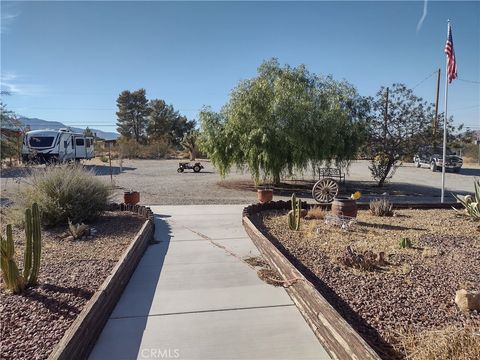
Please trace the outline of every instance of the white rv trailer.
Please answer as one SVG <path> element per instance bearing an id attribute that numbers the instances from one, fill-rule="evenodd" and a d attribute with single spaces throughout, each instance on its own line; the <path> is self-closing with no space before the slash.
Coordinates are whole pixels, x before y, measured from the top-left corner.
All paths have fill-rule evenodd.
<path id="1" fill-rule="evenodd" d="M 31 161 L 41 163 L 49 163 L 75 161 L 82 159 L 91 159 L 94 155 L 94 150 L 93 137 L 86 136 L 80 133 L 75 133 L 68 129 L 51 130 L 46 129 L 44 130 L 35 130 L 26 132 L 24 137 L 22 149 L 22 159 L 25 163 Z"/>

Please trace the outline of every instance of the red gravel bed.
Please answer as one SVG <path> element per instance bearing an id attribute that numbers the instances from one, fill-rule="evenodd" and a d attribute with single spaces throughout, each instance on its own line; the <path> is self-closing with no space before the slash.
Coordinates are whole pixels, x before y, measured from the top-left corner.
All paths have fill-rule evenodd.
<path id="1" fill-rule="evenodd" d="M 460 311 L 454 302 L 455 292 L 460 288 L 480 289 L 480 236 L 466 220 L 452 217 L 447 230 L 437 230 L 428 223 L 433 219 L 447 219 L 446 210 L 430 210 L 422 212 L 406 210 L 399 213 L 399 219 L 382 220 L 394 224 L 402 217 L 403 227 L 408 228 L 408 218 L 412 219 L 412 228 L 417 230 L 416 249 L 395 249 L 396 242 L 388 241 L 388 231 L 395 231 L 395 240 L 401 236 L 402 228 L 390 225 L 382 234 L 380 225 L 373 230 L 377 236 L 384 237 L 384 244 L 372 238 L 370 244 L 360 228 L 357 235 L 353 230 L 344 236 L 337 230 L 332 231 L 329 245 L 324 245 L 330 231 L 322 221 L 317 221 L 323 232 L 321 236 L 312 235 L 312 227 L 303 223 L 304 231 L 294 232 L 289 230 L 284 215 L 276 212 L 264 212 L 253 219 L 256 224 L 290 260 L 317 288 L 322 294 L 379 354 L 383 359 L 399 359 L 407 357 L 400 343 L 400 334 L 409 334 L 455 327 L 462 328 L 468 325 L 480 330 L 480 313 L 476 311 L 465 313 Z M 377 252 L 383 245 L 391 268 L 372 272 L 347 268 L 336 261 L 336 252 L 345 249 L 345 241 L 351 241 L 355 248 L 355 236 L 361 238 L 356 246 L 372 246 Z M 480 348 L 480 335 L 477 342 Z M 462 226 L 456 227 L 456 222 Z M 333 249 L 338 244 L 338 249 Z"/>
<path id="2" fill-rule="evenodd" d="M 68 241 L 61 238 L 65 228 L 42 231 L 42 260 L 38 287 L 27 289 L 23 295 L 13 295 L 3 290 L 3 280 L 1 280 L 2 289 L 0 291 L 1 359 L 46 359 L 88 301 L 106 278 L 143 224 L 144 219 L 128 213 L 108 212 L 93 225 L 99 231 L 93 239 L 80 241 Z M 17 262 L 21 269 L 24 241 L 24 232 L 16 229 L 14 234 Z"/>

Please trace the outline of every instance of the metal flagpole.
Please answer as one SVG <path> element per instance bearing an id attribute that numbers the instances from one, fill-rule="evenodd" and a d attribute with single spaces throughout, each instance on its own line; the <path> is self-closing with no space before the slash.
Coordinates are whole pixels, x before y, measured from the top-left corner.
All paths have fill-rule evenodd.
<path id="1" fill-rule="evenodd" d="M 441 203 L 444 203 L 445 181 L 445 174 L 446 154 L 447 132 L 448 112 L 447 114 L 448 104 L 447 100 L 448 98 L 448 54 L 446 57 L 445 86 L 445 102 L 444 123 L 443 146 L 442 169 L 442 175 L 441 198 Z M 448 40 L 450 25 L 450 20 L 448 20 L 447 33 L 447 38 Z"/>

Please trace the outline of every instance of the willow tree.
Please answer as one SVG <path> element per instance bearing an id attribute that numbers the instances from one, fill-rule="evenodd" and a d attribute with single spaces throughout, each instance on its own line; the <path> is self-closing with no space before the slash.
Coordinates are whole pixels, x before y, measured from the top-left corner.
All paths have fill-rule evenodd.
<path id="1" fill-rule="evenodd" d="M 205 107 L 200 114 L 202 134 L 202 147 L 207 153 L 215 166 L 224 177 L 233 166 L 240 168 L 247 167 L 257 184 L 260 178 L 272 180 L 274 184 L 280 183 L 281 175 L 290 174 L 297 169 L 304 170 L 309 166 L 323 161 L 341 163 L 354 158 L 363 140 L 363 120 L 368 105 L 348 82 L 338 82 L 329 77 L 320 77 L 310 73 L 303 65 L 296 67 L 285 66 L 281 67 L 275 58 L 263 63 L 258 69 L 257 77 L 247 80 L 241 81 L 232 92 L 228 102 L 218 114 Z"/>

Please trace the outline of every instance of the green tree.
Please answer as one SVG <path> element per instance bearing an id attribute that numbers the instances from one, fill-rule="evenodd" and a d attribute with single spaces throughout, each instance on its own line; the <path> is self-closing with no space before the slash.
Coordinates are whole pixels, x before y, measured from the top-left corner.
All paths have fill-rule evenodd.
<path id="1" fill-rule="evenodd" d="M 195 127 L 195 121 L 190 121 L 184 116 L 180 115 L 178 111 L 176 111 L 172 105 L 167 105 L 164 100 L 158 99 L 154 99 L 149 102 L 149 107 L 150 109 L 148 119 L 147 133 L 150 140 L 155 140 L 167 138 L 173 145 L 178 146 L 186 134 Z"/>
<path id="2" fill-rule="evenodd" d="M 444 119 L 443 114 L 439 115 L 439 129 L 433 137 L 432 132 L 432 122 L 434 115 L 433 105 L 414 95 L 413 91 L 402 84 L 394 84 L 389 88 L 388 105 L 387 107 L 386 88 L 382 87 L 371 101 L 372 115 L 368 123 L 367 154 L 372 158 L 370 168 L 373 177 L 380 187 L 393 176 L 400 160 L 406 157 L 410 158 L 421 147 L 426 145 L 441 144 L 443 133 L 442 128 Z M 449 119 L 449 129 L 452 130 L 451 119 Z"/>
<path id="3" fill-rule="evenodd" d="M 198 146 L 199 131 L 195 129 L 194 129 L 185 134 L 182 140 L 181 145 L 188 151 L 190 156 L 190 160 L 195 160 L 197 156 Z"/>
<path id="4" fill-rule="evenodd" d="M 118 111 L 116 112 L 117 118 L 117 131 L 123 136 L 128 139 L 133 139 L 138 142 L 142 142 L 146 136 L 147 117 L 149 113 L 148 101 L 146 97 L 146 93 L 145 89 L 141 89 L 131 92 L 126 90 L 121 93 L 117 99 L 117 103 Z"/>
<path id="5" fill-rule="evenodd" d="M 170 128 L 169 135 L 170 141 L 176 146 L 180 145 L 185 135 L 192 131 L 195 127 L 196 122 L 193 120 L 188 120 L 187 117 L 181 115 L 174 118 Z"/>
<path id="6" fill-rule="evenodd" d="M 95 135 L 89 127 L 87 126 L 83 133 L 84 136 L 90 137 L 94 137 Z"/>
<path id="7" fill-rule="evenodd" d="M 157 140 L 158 139 L 163 138 L 169 133 L 171 126 L 174 117 L 178 116 L 174 109 L 172 105 L 167 105 L 164 100 L 159 99 L 149 100 L 149 106 L 150 110 L 148 118 L 147 132 L 149 139 Z"/>
<path id="8" fill-rule="evenodd" d="M 18 120 L 14 112 L 7 109 L 6 104 L 0 101 L 0 153 L 1 159 L 12 157 L 18 155 L 18 142 L 22 139 L 18 139 L 19 133 L 21 130 L 22 123 Z"/>
<path id="9" fill-rule="evenodd" d="M 304 170 L 310 165 L 316 165 L 323 161 L 339 163 L 347 162 L 356 156 L 357 151 L 363 140 L 363 121 L 368 111 L 368 102 L 359 96 L 354 88 L 346 82 L 338 82 L 329 77 L 320 77 L 309 73 L 305 66 L 301 65 L 295 68 L 288 66 L 281 67 L 275 58 L 263 63 L 258 69 L 257 77 L 247 80 L 241 81 L 232 92 L 228 102 L 218 114 L 205 107 L 200 114 L 202 133 L 202 149 L 206 151 L 213 163 L 224 177 L 232 166 L 248 168 L 257 183 L 261 177 L 271 179 L 276 185 L 280 182 L 282 174 L 291 174 L 294 169 Z"/>

